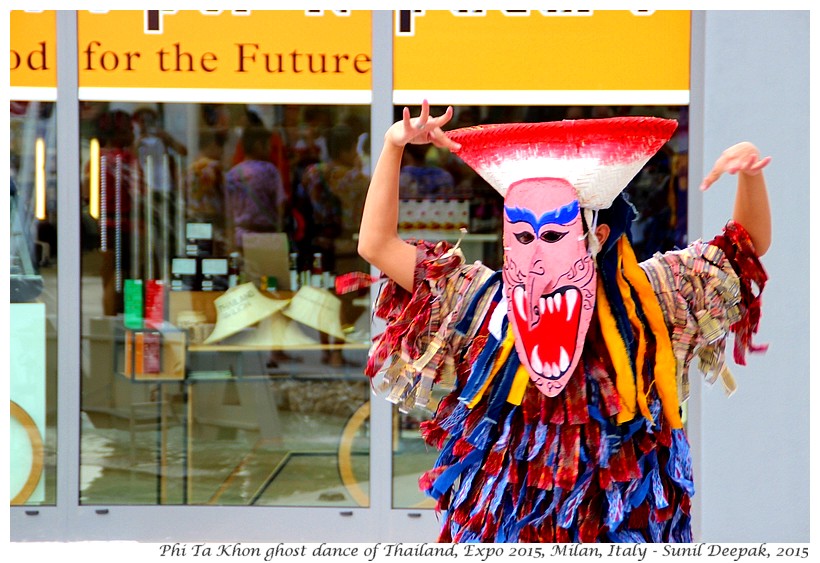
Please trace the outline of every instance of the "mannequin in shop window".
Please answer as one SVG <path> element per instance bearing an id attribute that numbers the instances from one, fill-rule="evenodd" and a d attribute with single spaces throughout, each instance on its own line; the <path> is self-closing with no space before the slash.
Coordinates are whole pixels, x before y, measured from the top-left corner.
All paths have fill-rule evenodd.
<path id="1" fill-rule="evenodd" d="M 442 450 L 436 465 L 419 480 L 442 512 L 441 542 L 691 542 L 692 466 L 680 406 L 688 397 L 688 365 L 697 365 L 710 381 L 720 380 L 730 390 L 736 385 L 723 360 L 728 335 L 735 334 L 735 362 L 744 364 L 746 352 L 764 350 L 751 341 L 760 321 L 760 295 L 767 277 L 758 259 L 770 247 L 771 221 L 763 169 L 770 162 L 748 141 L 725 149 L 701 187 L 707 189 L 725 173 L 737 174 L 736 205 L 724 232 L 712 239 L 638 263 L 630 246 L 630 225 L 636 213 L 621 190 L 672 134 L 677 124 L 672 120 L 637 117 L 500 125 L 443 132 L 453 109 L 434 118 L 425 102 L 418 117 L 412 118 L 408 109 L 389 130 L 368 191 L 360 233 L 359 252 L 388 278 L 375 307 L 375 314 L 387 320 L 387 328 L 376 340 L 366 370 L 375 388 L 404 410 L 435 407 L 435 416 L 421 427 L 426 442 Z M 504 196 L 504 267 L 496 273 L 478 262 L 466 265 L 459 249 L 443 242 L 403 241 L 397 234 L 399 167 L 404 146 L 408 144 L 430 143 L 454 151 Z M 445 380 L 454 389 L 435 406 L 431 387 Z"/>

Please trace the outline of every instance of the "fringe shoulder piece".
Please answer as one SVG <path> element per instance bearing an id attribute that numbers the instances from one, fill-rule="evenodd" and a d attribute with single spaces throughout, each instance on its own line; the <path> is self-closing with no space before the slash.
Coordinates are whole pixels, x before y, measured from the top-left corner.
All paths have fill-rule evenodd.
<path id="1" fill-rule="evenodd" d="M 475 315 L 476 320 L 465 330 L 456 330 L 455 326 L 461 318 L 475 293 L 493 273 L 479 262 L 467 266 L 459 248 L 442 241 L 436 244 L 417 241 L 417 263 L 412 294 L 391 280 L 386 282 L 375 305 L 375 315 L 385 320 L 387 324 L 385 331 L 375 339 L 365 371 L 375 388 L 404 411 L 417 407 L 426 407 L 429 401 L 433 384 L 444 378 L 450 380 L 455 373 L 454 351 L 459 351 L 464 340 L 472 338 L 484 313 Z M 489 305 L 488 302 L 483 305 L 483 313 Z"/>
<path id="2" fill-rule="evenodd" d="M 734 361 L 745 366 L 745 353 L 765 351 L 767 347 L 752 344 L 752 335 L 757 332 L 760 318 L 761 294 L 768 276 L 759 260 L 746 231 L 740 224 L 729 221 L 723 233 L 708 243 L 697 241 L 683 250 L 659 254 L 640 264 L 655 290 L 669 328 L 675 356 L 679 399 L 684 402 L 689 395 L 688 366 L 694 355 L 698 356 L 700 369 L 710 385 L 720 378 L 727 393 L 731 394 L 737 388 L 734 379 L 725 364 L 725 350 L 727 337 L 731 333 L 735 334 Z"/>

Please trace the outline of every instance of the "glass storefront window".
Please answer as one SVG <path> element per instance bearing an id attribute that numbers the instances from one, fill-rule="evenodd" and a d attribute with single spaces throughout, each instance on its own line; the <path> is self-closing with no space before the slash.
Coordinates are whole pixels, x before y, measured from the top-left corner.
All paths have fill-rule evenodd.
<path id="1" fill-rule="evenodd" d="M 52 505 L 56 503 L 56 473 L 57 297 L 56 131 L 54 102 L 10 101 L 10 336 L 9 349 L 14 352 L 10 355 L 10 492 L 12 505 Z"/>
<path id="2" fill-rule="evenodd" d="M 369 444 L 366 425 L 350 423 L 369 406 L 369 388 L 363 374 L 370 328 L 368 292 L 336 294 L 335 276 L 369 269 L 357 255 L 355 239 L 369 177 L 369 106 L 86 102 L 81 104 L 83 228 L 82 279 L 83 364 L 81 454 L 81 502 L 85 504 L 172 504 L 300 506 L 366 506 L 368 502 Z"/>
<path id="3" fill-rule="evenodd" d="M 433 240 L 462 240 L 461 247 L 468 262 L 478 260 L 495 269 L 501 268 L 501 198 L 482 178 L 447 150 L 423 145 L 410 145 L 406 147 L 400 182 L 400 229 L 405 237 Z M 447 127 L 452 129 L 488 123 L 539 122 L 556 120 L 610 117 L 618 115 L 654 115 L 677 119 L 680 125 L 675 136 L 644 168 L 625 190 L 638 212 L 633 228 L 633 246 L 639 260 L 647 259 L 655 253 L 684 247 L 687 243 L 686 182 L 688 162 L 687 107 L 531 106 L 454 106 L 454 117 Z M 428 410 L 416 409 L 407 413 L 394 412 L 395 427 L 393 434 L 393 507 L 408 509 L 435 508 L 435 503 L 419 491 L 418 478 L 434 466 L 438 451 L 426 445 L 420 435 L 420 424 L 433 416 L 439 400 L 451 390 L 454 382 L 440 382 Z M 394 119 L 401 119 L 402 107 L 395 107 Z M 440 115 L 447 108 L 431 108 L 431 114 Z M 459 227 L 467 227 L 468 234 L 459 233 Z"/>

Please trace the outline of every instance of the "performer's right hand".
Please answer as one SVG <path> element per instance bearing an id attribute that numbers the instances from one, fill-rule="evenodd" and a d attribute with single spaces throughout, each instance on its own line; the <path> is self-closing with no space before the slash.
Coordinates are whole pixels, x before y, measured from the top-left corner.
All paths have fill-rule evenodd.
<path id="1" fill-rule="evenodd" d="M 385 135 L 385 141 L 397 147 L 402 147 L 408 143 L 417 144 L 431 143 L 436 146 L 456 150 L 460 149 L 461 145 L 449 139 L 443 131 L 442 126 L 449 122 L 453 115 L 453 109 L 450 105 L 443 115 L 436 117 L 430 116 L 430 110 L 428 100 L 423 100 L 420 116 L 411 119 L 409 107 L 404 107 L 402 120 L 395 123 L 388 129 Z"/>

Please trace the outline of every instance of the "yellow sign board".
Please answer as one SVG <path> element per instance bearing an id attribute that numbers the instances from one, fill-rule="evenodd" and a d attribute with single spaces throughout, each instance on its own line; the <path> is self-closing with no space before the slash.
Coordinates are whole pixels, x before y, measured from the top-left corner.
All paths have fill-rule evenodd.
<path id="1" fill-rule="evenodd" d="M 533 102 L 541 95 L 548 104 L 551 92 L 569 92 L 577 98 L 584 92 L 632 92 L 639 91 L 688 93 L 690 68 L 690 11 L 494 10 L 396 11 L 394 50 L 394 88 L 401 93 L 440 91 L 449 93 L 477 91 L 492 92 L 534 92 Z"/>
<path id="2" fill-rule="evenodd" d="M 10 15 L 10 85 L 19 88 L 56 88 L 56 11 L 30 12 L 11 10 Z"/>
<path id="3" fill-rule="evenodd" d="M 203 11 L 159 11 L 110 11 L 105 13 L 79 12 L 78 26 L 79 44 L 79 81 L 81 88 L 150 88 L 274 90 L 371 90 L 371 20 L 369 11 L 347 11 L 340 14 L 332 11 L 286 11 L 282 10 L 242 11 L 217 10 Z"/>
<path id="4" fill-rule="evenodd" d="M 396 10 L 394 32 L 394 102 L 416 103 L 425 96 L 433 103 L 570 103 L 688 103 L 691 19 L 689 11 L 499 10 Z M 241 89 L 243 101 L 298 102 L 370 103 L 372 78 L 372 16 L 367 10 L 136 10 L 130 11 L 79 11 L 77 49 L 81 100 L 151 99 L 161 101 L 222 101 L 233 99 Z M 56 87 L 56 12 L 11 12 L 11 85 L 14 89 Z"/>

